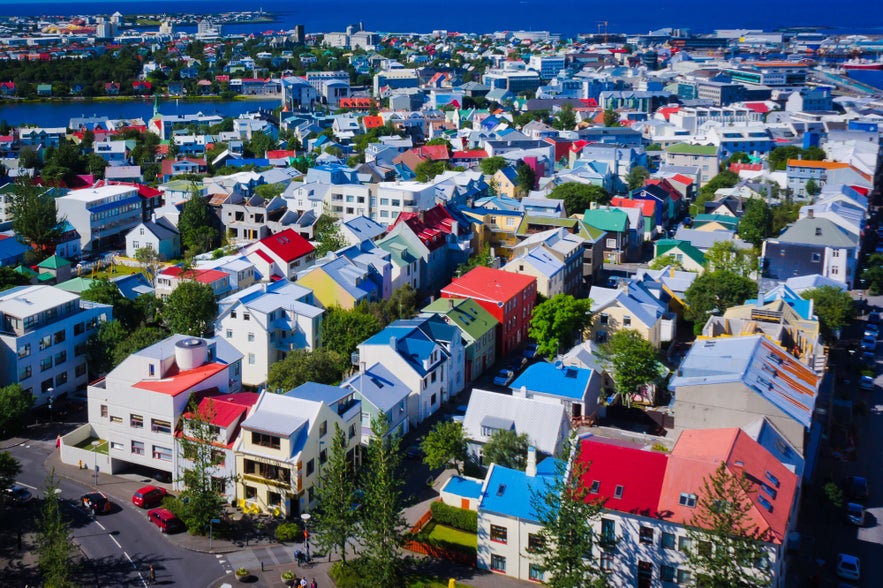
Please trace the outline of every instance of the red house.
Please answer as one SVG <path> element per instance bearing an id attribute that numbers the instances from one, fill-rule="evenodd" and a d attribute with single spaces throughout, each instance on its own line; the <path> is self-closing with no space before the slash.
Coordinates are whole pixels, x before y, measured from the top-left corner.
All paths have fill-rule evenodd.
<path id="1" fill-rule="evenodd" d="M 536 299 L 537 286 L 536 278 L 485 267 L 477 267 L 441 290 L 441 297 L 446 298 L 472 298 L 500 322 L 497 341 L 498 354 L 502 356 L 506 355 L 524 343 L 528 337 L 528 329 Z"/>

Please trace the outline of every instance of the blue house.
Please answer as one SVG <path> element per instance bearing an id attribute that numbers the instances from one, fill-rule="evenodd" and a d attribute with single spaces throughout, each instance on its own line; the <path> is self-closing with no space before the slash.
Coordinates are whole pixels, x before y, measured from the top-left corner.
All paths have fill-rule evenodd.
<path id="1" fill-rule="evenodd" d="M 538 398 L 558 402 L 564 406 L 567 414 L 571 419 L 579 420 L 596 416 L 600 402 L 602 386 L 602 376 L 594 370 L 572 366 L 566 366 L 560 363 L 539 362 L 528 367 L 510 386 L 515 397 Z"/>

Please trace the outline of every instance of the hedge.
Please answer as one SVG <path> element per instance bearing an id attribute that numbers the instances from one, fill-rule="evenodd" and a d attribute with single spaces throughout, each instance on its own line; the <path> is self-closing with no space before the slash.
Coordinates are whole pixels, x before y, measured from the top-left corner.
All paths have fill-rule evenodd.
<path id="1" fill-rule="evenodd" d="M 478 527 L 477 516 L 477 512 L 450 506 L 440 501 L 436 501 L 431 504 L 431 509 L 432 517 L 436 522 L 468 532 L 477 533 Z"/>

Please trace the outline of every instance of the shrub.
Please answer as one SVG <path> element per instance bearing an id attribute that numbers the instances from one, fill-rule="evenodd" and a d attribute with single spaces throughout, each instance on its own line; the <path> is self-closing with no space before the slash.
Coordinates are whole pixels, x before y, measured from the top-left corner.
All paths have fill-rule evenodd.
<path id="1" fill-rule="evenodd" d="M 477 533 L 478 528 L 477 519 L 477 512 L 460 508 L 452 507 L 442 502 L 438 501 L 431 504 L 431 509 L 432 517 L 436 522 L 468 532 Z"/>
<path id="2" fill-rule="evenodd" d="M 330 576 L 335 585 L 339 588 L 361 588 L 365 586 L 366 582 L 366 578 L 370 578 L 370 570 L 364 561 L 359 559 L 345 561 L 337 561 L 332 564 L 329 571 Z"/>
<path id="3" fill-rule="evenodd" d="M 293 522 L 288 522 L 278 525 L 275 531 L 275 538 L 281 542 L 291 542 L 300 540 L 302 537 L 302 533 L 298 524 Z"/>

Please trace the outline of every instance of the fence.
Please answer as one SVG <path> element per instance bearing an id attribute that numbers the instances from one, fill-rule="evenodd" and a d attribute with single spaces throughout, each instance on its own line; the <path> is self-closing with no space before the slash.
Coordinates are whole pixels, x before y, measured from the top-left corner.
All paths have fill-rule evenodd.
<path id="1" fill-rule="evenodd" d="M 472 567 L 476 566 L 476 556 L 473 554 L 468 554 L 457 550 L 444 547 L 413 539 L 405 542 L 403 547 L 407 550 L 416 553 L 439 559 L 444 559 L 455 563 Z M 429 509 L 412 527 L 410 530 L 411 535 L 417 536 L 426 526 L 432 519 L 432 513 Z"/>

